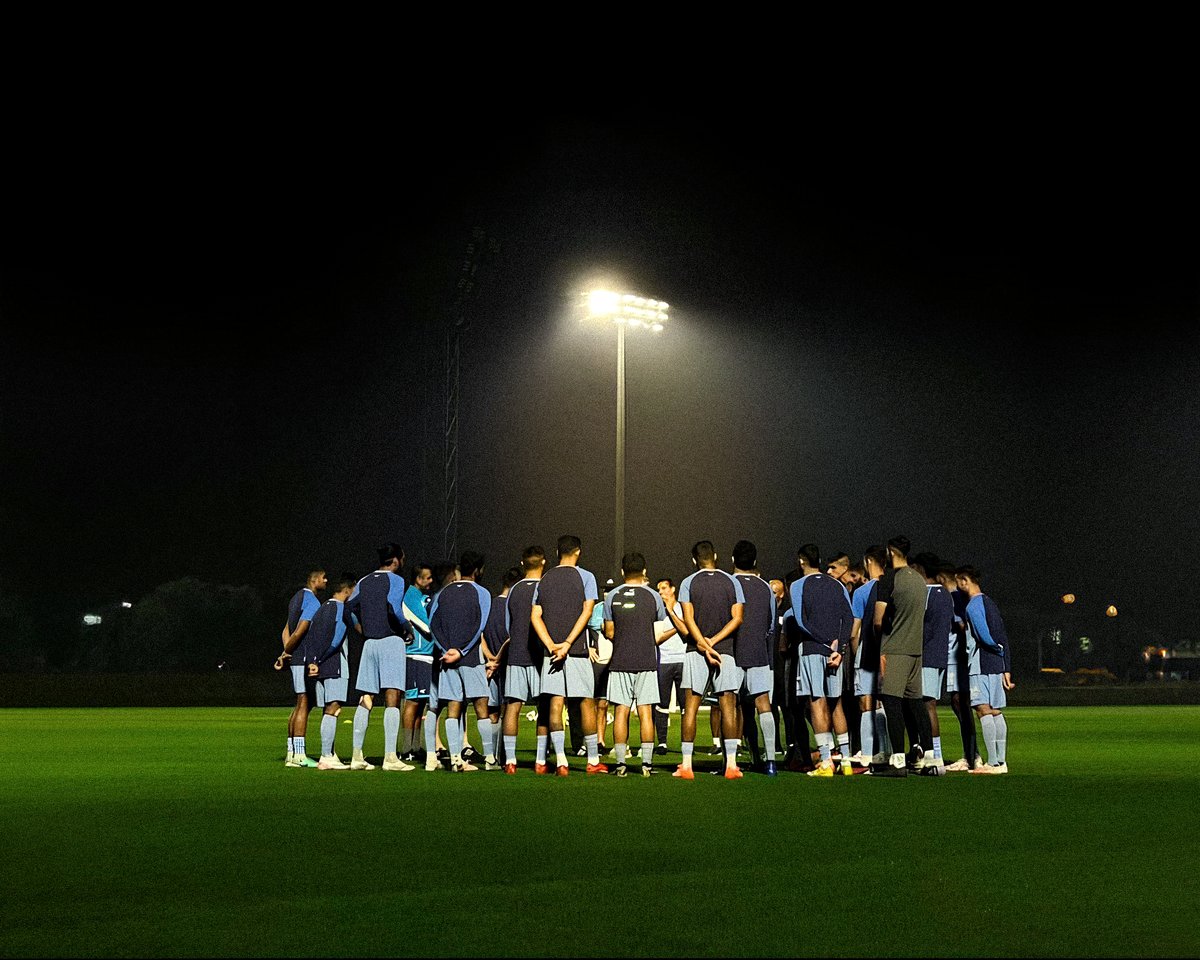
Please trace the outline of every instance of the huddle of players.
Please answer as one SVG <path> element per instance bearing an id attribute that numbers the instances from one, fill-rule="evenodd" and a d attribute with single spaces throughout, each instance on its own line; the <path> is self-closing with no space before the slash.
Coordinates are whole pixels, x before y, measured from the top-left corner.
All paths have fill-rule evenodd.
<path id="1" fill-rule="evenodd" d="M 969 566 L 952 570 L 927 553 L 908 560 L 909 542 L 901 536 L 864 554 L 865 579 L 851 594 L 846 584 L 856 579 L 848 562 L 839 577 L 820 570 L 816 546 L 803 546 L 790 584 L 763 581 L 757 570 L 755 545 L 743 540 L 733 548 L 734 574 L 721 570 L 713 543 L 701 540 L 691 550 L 696 571 L 682 582 L 672 610 L 647 583 L 645 557 L 633 551 L 622 559 L 623 582 L 604 596 L 600 621 L 613 649 L 602 691 L 597 689 L 597 651 L 587 638 L 599 598 L 595 577 L 579 566 L 580 540 L 568 535 L 558 539 L 558 565 L 548 570 L 543 549 L 529 546 L 495 599 L 477 582 L 485 558 L 465 552 L 456 570 L 440 571 L 441 588 L 428 600 L 432 571 L 406 590 L 400 575 L 404 554 L 394 543 L 380 548 L 380 568 L 357 583 L 340 580 L 324 605 L 315 600 L 325 575 L 316 572 L 292 600 L 277 669 L 290 657 L 297 704 L 290 720 L 287 765 L 339 769 L 372 769 L 361 753 L 374 696 L 384 692 L 385 770 L 414 770 L 397 752 L 401 698 L 405 700 L 404 750 L 410 759 L 423 702 L 426 770 L 437 770 L 438 718 L 445 707 L 451 771 L 477 770 L 464 753 L 465 706 L 473 702 L 488 768 L 515 774 L 518 721 L 525 705 L 537 705 L 536 774 L 569 775 L 562 712 L 567 701 L 577 701 L 590 774 L 610 772 L 598 755 L 597 700 L 614 704 L 615 774 L 626 775 L 629 712 L 637 708 L 642 731 L 654 730 L 652 711 L 659 702 L 658 646 L 676 635 L 683 639 L 681 762 L 673 776 L 692 780 L 697 711 L 708 692 L 717 697 L 727 779 L 738 779 L 739 704 L 761 724 L 767 756 L 761 772 L 776 774 L 776 732 L 773 705 L 775 651 L 784 650 L 784 690 L 812 725 L 821 757 L 813 776 L 851 773 L 855 764 L 881 776 L 934 775 L 957 769 L 1004 774 L 1007 732 L 1002 710 L 1011 681 L 1007 639 L 996 605 L 979 590 L 979 573 Z M 354 719 L 353 756 L 347 766 L 332 749 L 338 713 L 346 698 L 358 633 L 362 638 L 355 683 L 361 695 Z M 947 767 L 942 759 L 936 709 L 945 682 L 963 729 L 964 759 Z M 859 699 L 861 749 L 853 757 L 842 699 L 848 650 L 854 666 L 854 692 Z M 321 760 L 308 758 L 303 738 L 312 701 L 323 710 Z M 976 757 L 971 706 L 980 713 L 990 763 Z M 642 736 L 642 774 L 652 775 L 653 739 Z M 959 677 L 970 677 L 970 705 L 961 695 Z"/>

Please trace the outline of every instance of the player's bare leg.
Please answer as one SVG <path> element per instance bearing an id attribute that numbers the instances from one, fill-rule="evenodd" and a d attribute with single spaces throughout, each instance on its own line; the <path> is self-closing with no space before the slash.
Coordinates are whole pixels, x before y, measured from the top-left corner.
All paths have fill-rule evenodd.
<path id="1" fill-rule="evenodd" d="M 738 721 L 737 696 L 734 691 L 721 692 L 718 697 L 718 704 L 724 743 L 726 778 L 734 779 L 733 773 L 740 777 L 740 771 L 737 765 L 737 746 L 740 739 L 740 729 Z"/>
<path id="2" fill-rule="evenodd" d="M 684 706 L 681 716 L 681 739 L 682 761 L 679 768 L 674 775 L 687 779 L 693 779 L 692 761 L 698 713 L 703 697 L 691 689 L 687 689 Z"/>

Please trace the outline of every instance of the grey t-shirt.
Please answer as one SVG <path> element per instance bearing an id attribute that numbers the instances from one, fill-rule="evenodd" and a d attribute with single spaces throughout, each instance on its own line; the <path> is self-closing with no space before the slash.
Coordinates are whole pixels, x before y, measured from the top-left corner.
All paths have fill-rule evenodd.
<path id="1" fill-rule="evenodd" d="M 921 656 L 924 636 L 924 617 L 927 594 L 925 579 L 911 567 L 905 566 L 895 570 L 893 576 L 881 578 L 875 600 L 888 605 L 884 615 L 881 654 L 897 654 Z"/>

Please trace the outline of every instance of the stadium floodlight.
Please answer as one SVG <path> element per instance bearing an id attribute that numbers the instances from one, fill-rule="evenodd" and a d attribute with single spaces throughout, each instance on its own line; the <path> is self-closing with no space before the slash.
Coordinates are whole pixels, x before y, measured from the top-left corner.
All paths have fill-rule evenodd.
<path id="1" fill-rule="evenodd" d="M 634 293 L 597 288 L 582 292 L 583 320 L 599 320 L 613 323 L 617 330 L 616 468 L 615 483 L 615 570 L 619 575 L 624 551 L 625 463 L 625 337 L 626 329 L 645 329 L 654 334 L 662 334 L 669 319 L 669 303 Z"/>
<path id="2" fill-rule="evenodd" d="M 102 618 L 100 615 L 92 614 L 85 614 L 83 617 L 83 624 L 86 626 L 94 626 L 102 623 Z"/>
<path id="3" fill-rule="evenodd" d="M 127 609 L 131 609 L 133 605 L 131 602 L 125 601 L 121 601 L 121 607 Z"/>

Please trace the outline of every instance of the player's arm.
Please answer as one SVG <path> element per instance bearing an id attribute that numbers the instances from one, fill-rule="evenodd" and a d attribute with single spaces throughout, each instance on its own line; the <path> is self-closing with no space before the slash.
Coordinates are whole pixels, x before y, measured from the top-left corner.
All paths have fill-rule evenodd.
<path id="1" fill-rule="evenodd" d="M 730 618 L 718 633 L 709 639 L 710 645 L 714 646 L 731 635 L 740 627 L 744 620 L 744 603 L 735 603 L 731 605 L 731 614 Z"/>
<path id="2" fill-rule="evenodd" d="M 566 638 L 563 644 L 569 649 L 587 626 L 591 618 L 591 614 L 596 602 L 590 599 L 585 599 L 582 611 L 579 617 Z"/>
<path id="3" fill-rule="evenodd" d="M 695 620 L 694 604 L 689 601 L 682 602 L 686 629 L 685 634 L 694 641 L 699 651 L 707 655 L 711 650 L 711 646 L 700 630 Z"/>
<path id="4" fill-rule="evenodd" d="M 560 648 L 555 645 L 544 622 L 541 605 L 534 603 L 531 608 L 531 625 L 540 640 L 546 648 L 552 659 L 556 661 L 565 658 L 565 652 L 560 652 Z"/>
<path id="5" fill-rule="evenodd" d="M 610 620 L 605 620 L 604 625 L 604 636 L 611 641 L 613 639 L 615 631 L 615 624 Z M 662 643 L 661 639 L 657 642 Z"/>
<path id="6" fill-rule="evenodd" d="M 686 639 L 689 635 L 686 623 L 676 615 L 673 608 L 668 608 L 666 611 L 669 618 L 672 628 L 664 632 L 662 640 L 666 640 L 676 635 Z"/>
<path id="7" fill-rule="evenodd" d="M 862 622 L 861 618 L 854 618 L 851 628 L 850 641 L 850 648 L 852 657 L 857 659 L 858 650 L 860 639 Z"/>

